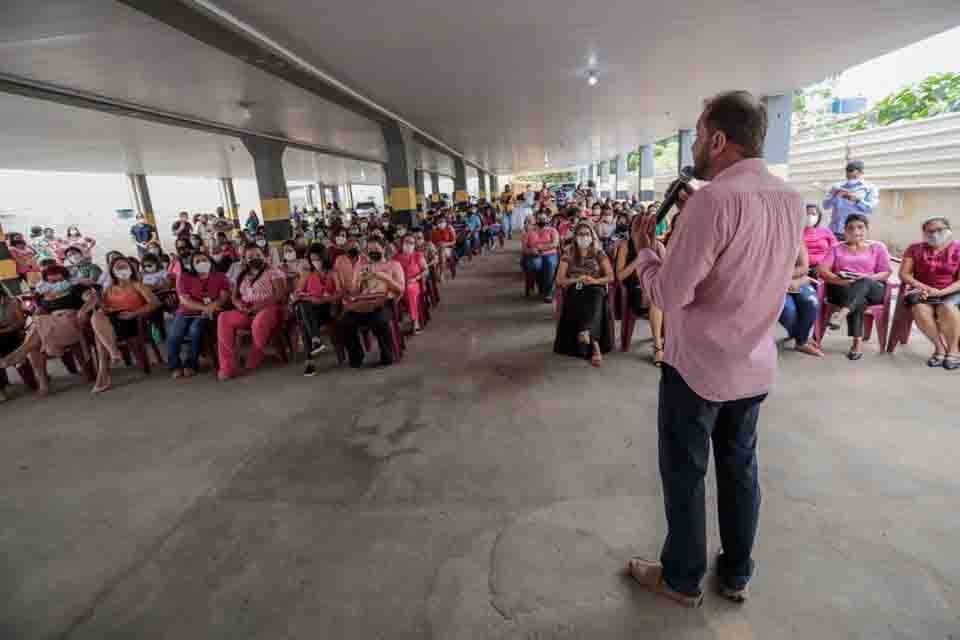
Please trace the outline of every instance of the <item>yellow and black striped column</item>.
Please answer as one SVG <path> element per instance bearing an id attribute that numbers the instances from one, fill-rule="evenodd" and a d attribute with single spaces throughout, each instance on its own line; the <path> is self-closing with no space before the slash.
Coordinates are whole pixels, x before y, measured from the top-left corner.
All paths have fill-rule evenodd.
<path id="1" fill-rule="evenodd" d="M 233 182 L 231 177 L 220 177 L 219 181 L 221 193 L 221 198 L 227 218 L 231 220 L 238 229 L 240 225 L 239 209 L 235 193 Z"/>
<path id="2" fill-rule="evenodd" d="M 431 183 L 431 200 L 432 204 L 437 205 L 441 203 L 440 182 L 440 178 L 439 173 L 435 172 L 430 173 Z"/>
<path id="3" fill-rule="evenodd" d="M 17 276 L 16 263 L 6 243 L 6 235 L 0 222 L 0 283 L 13 295 L 18 295 L 20 292 L 20 284 Z"/>
<path id="4" fill-rule="evenodd" d="M 466 166 L 463 158 L 454 158 L 455 175 L 454 178 L 454 201 L 456 205 L 465 204 L 469 201 L 469 194 L 467 186 Z"/>
<path id="5" fill-rule="evenodd" d="M 414 177 L 416 197 L 417 205 L 425 211 L 427 207 L 424 182 L 424 174 L 421 170 L 417 169 L 414 172 Z"/>
<path id="6" fill-rule="evenodd" d="M 286 181 L 282 161 L 285 144 L 276 141 L 253 137 L 247 137 L 242 140 L 253 158 L 266 238 L 271 247 L 277 247 L 283 242 L 292 238 L 292 227 L 290 219 L 290 207 Z"/>
<path id="7" fill-rule="evenodd" d="M 412 131 L 405 125 L 395 122 L 381 125 L 387 147 L 388 159 L 385 169 L 388 183 L 389 202 L 392 209 L 392 223 L 403 224 L 412 227 L 418 225 L 417 212 L 417 196 L 415 184 L 415 168 L 414 141 Z"/>
<path id="8" fill-rule="evenodd" d="M 160 242 L 161 235 L 156 220 L 149 191 L 146 174 L 140 173 L 127 173 L 131 202 L 136 213 L 144 216 L 145 222 L 157 230 L 157 241 Z"/>

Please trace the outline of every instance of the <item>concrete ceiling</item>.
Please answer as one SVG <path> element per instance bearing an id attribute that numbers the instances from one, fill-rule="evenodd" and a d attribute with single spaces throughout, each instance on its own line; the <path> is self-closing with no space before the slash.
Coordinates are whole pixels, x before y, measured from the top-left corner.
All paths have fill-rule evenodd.
<path id="1" fill-rule="evenodd" d="M 785 92 L 960 23 L 956 0 L 904 3 L 900 0 L 851 0 L 842 4 L 823 0 L 717 0 L 707 3 L 685 1 L 611 0 L 598 4 L 544 0 L 430 0 L 315 3 L 308 0 L 195 0 L 123 3 L 112 0 L 6 0 L 0 4 L 0 73 L 248 130 L 282 136 L 304 144 L 376 160 L 385 160 L 385 146 L 375 116 L 277 77 L 283 71 L 248 62 L 166 25 L 126 4 L 184 8 L 263 35 L 376 105 L 390 110 L 464 154 L 467 160 L 502 174 L 541 169 L 547 153 L 552 166 L 573 166 L 604 159 L 693 124 L 703 98 L 726 88 L 747 88 L 763 95 Z M 201 137 L 150 135 L 142 123 L 128 124 L 123 117 L 95 123 L 72 110 L 60 118 L 0 100 L 0 114 L 23 131 L 0 130 L 0 146 L 11 147 L 0 158 L 8 169 L 39 161 L 26 145 L 25 131 L 44 137 L 66 164 L 110 164 L 134 136 L 135 152 L 123 151 L 122 162 L 139 155 L 145 163 L 174 167 L 179 156 L 186 171 L 219 171 L 223 155 Z M 420 166 L 452 174 L 451 158 L 431 146 L 415 150 Z M 585 74 L 593 68 L 601 82 L 589 88 Z"/>

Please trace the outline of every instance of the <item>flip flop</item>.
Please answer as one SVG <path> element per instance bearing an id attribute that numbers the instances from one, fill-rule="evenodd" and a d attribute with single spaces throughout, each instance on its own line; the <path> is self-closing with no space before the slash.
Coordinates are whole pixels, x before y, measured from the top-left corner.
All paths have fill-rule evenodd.
<path id="1" fill-rule="evenodd" d="M 938 354 L 934 354 L 927 362 L 927 366 L 931 368 L 935 368 L 942 367 L 944 364 L 945 356 Z"/>
<path id="2" fill-rule="evenodd" d="M 856 361 L 860 360 L 863 356 L 863 352 L 858 352 L 850 351 L 847 355 L 847 359 L 851 361 Z"/>

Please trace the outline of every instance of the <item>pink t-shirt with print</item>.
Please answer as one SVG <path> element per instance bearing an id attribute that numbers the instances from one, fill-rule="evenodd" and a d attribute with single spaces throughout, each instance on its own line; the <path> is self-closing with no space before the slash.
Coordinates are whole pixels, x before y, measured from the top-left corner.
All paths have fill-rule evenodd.
<path id="1" fill-rule="evenodd" d="M 245 304 L 252 305 L 260 304 L 274 297 L 273 282 L 278 280 L 282 281 L 286 281 L 286 275 L 279 269 L 268 266 L 265 270 L 255 282 L 251 283 L 251 276 L 249 275 L 240 282 L 239 287 L 240 297 Z"/>

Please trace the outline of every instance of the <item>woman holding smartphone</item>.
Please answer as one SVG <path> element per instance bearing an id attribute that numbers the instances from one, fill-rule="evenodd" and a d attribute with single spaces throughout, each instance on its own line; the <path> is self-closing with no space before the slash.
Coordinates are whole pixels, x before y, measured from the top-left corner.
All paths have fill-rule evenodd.
<path id="1" fill-rule="evenodd" d="M 849 334 L 853 340 L 852 347 L 846 356 L 853 362 L 862 358 L 862 339 L 864 328 L 864 314 L 866 307 L 883 303 L 886 291 L 886 282 L 892 273 L 888 250 L 883 243 L 867 240 L 869 225 L 868 218 L 861 214 L 850 214 L 846 220 L 844 241 L 834 247 L 820 263 L 818 269 L 827 286 L 827 301 L 839 309 L 831 324 L 838 323 L 846 318 Z"/>

